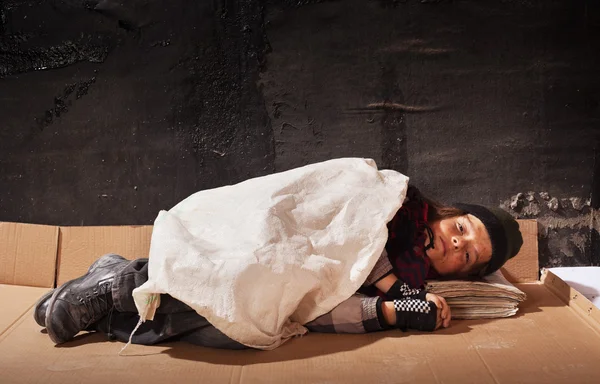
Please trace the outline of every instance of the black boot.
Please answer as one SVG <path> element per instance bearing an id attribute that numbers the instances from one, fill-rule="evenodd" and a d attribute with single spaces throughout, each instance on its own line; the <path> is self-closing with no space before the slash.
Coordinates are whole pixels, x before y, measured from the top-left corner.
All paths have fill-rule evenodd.
<path id="1" fill-rule="evenodd" d="M 89 327 L 108 314 L 113 305 L 112 294 L 112 285 L 115 275 L 127 265 L 129 261 L 119 256 L 110 254 L 102 257 L 95 264 L 84 276 L 70 281 L 55 290 L 47 305 L 45 324 L 50 337 L 57 345 L 70 340 L 79 332 Z"/>
<path id="2" fill-rule="evenodd" d="M 395 300 L 393 301 L 396 314 L 396 327 L 404 331 L 407 329 L 412 329 L 422 331 L 434 331 L 436 327 L 437 317 L 437 306 L 432 302 L 427 302 L 423 300 L 407 298 L 409 299 Z"/>
<path id="3" fill-rule="evenodd" d="M 34 318 L 37 324 L 45 328 L 46 311 L 48 306 L 49 300 L 56 289 L 52 289 L 41 297 L 38 301 L 35 306 L 34 313 Z"/>
<path id="4" fill-rule="evenodd" d="M 47 293 L 39 299 L 35 306 L 34 313 L 34 318 L 37 324 L 45 328 L 46 311 L 47 311 L 48 304 L 55 290 L 53 289 Z M 114 254 L 107 254 L 97 260 L 92 264 L 88 270 L 88 273 L 93 271 L 97 268 L 119 261 L 126 261 L 126 259 L 121 256 Z"/>

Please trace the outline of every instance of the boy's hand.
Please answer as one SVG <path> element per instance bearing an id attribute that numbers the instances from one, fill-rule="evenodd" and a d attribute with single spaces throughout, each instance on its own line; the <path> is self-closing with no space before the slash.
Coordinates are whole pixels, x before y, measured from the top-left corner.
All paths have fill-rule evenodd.
<path id="1" fill-rule="evenodd" d="M 445 328 L 449 327 L 451 319 L 451 311 L 449 306 L 444 298 L 438 295 L 430 293 L 426 293 L 426 301 L 430 301 L 434 303 L 438 309 L 437 314 L 436 330 L 442 326 Z"/>

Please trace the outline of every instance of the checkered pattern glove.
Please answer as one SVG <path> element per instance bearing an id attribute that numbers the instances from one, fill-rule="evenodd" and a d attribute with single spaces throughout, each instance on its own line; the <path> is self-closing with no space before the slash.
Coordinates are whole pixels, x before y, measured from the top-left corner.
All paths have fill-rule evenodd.
<path id="1" fill-rule="evenodd" d="M 393 301 L 396 314 L 396 327 L 404 331 L 411 329 L 422 331 L 434 331 L 436 326 L 437 314 L 437 308 L 435 303 L 417 299 L 407 298 L 406 299 L 396 300 Z"/>
<path id="2" fill-rule="evenodd" d="M 411 289 L 406 283 L 399 279 L 398 279 L 390 288 L 386 293 L 387 296 L 393 299 L 400 299 L 409 298 L 416 299 L 424 301 L 426 300 L 426 290 L 422 289 Z"/>

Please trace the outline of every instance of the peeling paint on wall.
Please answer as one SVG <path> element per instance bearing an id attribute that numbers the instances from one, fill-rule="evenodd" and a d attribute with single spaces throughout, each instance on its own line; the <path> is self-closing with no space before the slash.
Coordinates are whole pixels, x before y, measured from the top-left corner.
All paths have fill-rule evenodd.
<path id="1" fill-rule="evenodd" d="M 539 228 L 540 267 L 591 265 L 598 265 L 598 260 L 594 260 L 589 250 L 591 244 L 593 231 L 600 232 L 598 217 L 598 210 L 591 207 L 591 198 L 574 196 L 566 197 L 551 196 L 548 192 L 539 192 L 529 191 L 525 193 L 518 193 L 501 203 L 500 207 L 511 213 L 515 218 L 524 219 L 537 219 Z"/>
<path id="2" fill-rule="evenodd" d="M 39 129 L 42 130 L 53 123 L 54 120 L 67 112 L 72 105 L 74 100 L 78 100 L 87 94 L 91 85 L 96 82 L 96 77 L 93 77 L 87 80 L 66 85 L 60 95 L 54 97 L 54 106 L 44 112 L 43 116 L 36 117 L 35 120 Z"/>
<path id="3" fill-rule="evenodd" d="M 67 66 L 82 61 L 87 61 L 95 63 L 102 63 L 106 58 L 110 49 L 107 39 L 101 35 L 89 36 L 73 41 L 67 41 L 60 44 L 46 47 L 39 47 L 26 50 L 20 50 L 19 43 L 23 41 L 14 36 L 10 36 L 3 42 L 0 57 L 0 77 L 15 74 L 37 70 L 53 69 Z M 11 47 L 12 42 L 15 46 Z M 10 46 L 7 50 L 6 46 Z"/>

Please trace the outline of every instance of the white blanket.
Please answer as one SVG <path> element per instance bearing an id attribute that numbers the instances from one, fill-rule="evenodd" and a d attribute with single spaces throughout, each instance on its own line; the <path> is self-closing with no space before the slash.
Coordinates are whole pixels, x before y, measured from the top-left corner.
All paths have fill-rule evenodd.
<path id="1" fill-rule="evenodd" d="M 187 304 L 227 336 L 247 346 L 262 349 L 273 349 L 292 337 L 306 333 L 304 324 L 330 311 L 353 294 L 364 282 L 384 248 L 387 238 L 386 226 L 400 207 L 406 193 L 408 178 L 397 172 L 389 170 L 378 171 L 373 159 L 345 158 L 314 164 L 280 173 L 248 180 L 238 184 L 195 193 L 168 211 L 161 211 L 155 222 L 151 242 L 148 281 L 132 293 L 142 320 L 151 320 L 160 302 L 159 294 L 166 293 Z"/>

